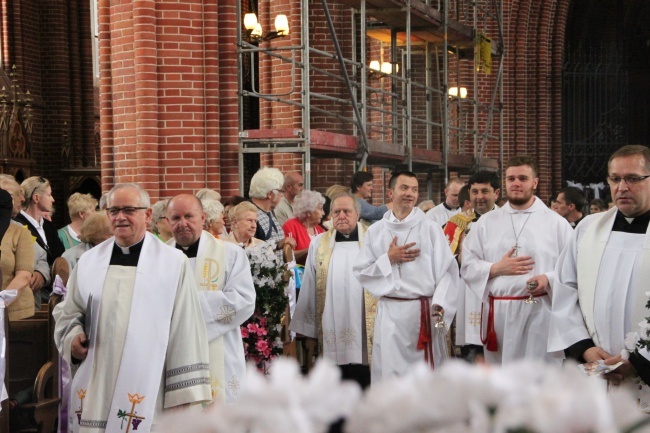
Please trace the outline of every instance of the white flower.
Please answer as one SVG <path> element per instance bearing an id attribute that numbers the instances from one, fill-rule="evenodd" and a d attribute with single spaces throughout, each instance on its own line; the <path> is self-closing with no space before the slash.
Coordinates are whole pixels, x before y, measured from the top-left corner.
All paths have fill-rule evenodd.
<path id="1" fill-rule="evenodd" d="M 626 336 L 625 341 L 625 345 L 626 349 L 630 351 L 634 351 L 638 342 L 640 338 L 638 332 L 628 332 Z"/>

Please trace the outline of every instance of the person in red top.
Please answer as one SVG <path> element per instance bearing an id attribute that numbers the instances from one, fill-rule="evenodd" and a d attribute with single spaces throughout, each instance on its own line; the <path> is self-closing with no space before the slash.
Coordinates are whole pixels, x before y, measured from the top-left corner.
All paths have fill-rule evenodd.
<path id="1" fill-rule="evenodd" d="M 294 253 L 296 262 L 304 266 L 311 239 L 325 231 L 319 224 L 324 214 L 323 207 L 325 200 L 321 194 L 315 191 L 304 190 L 294 199 L 293 210 L 295 217 L 286 221 L 283 228 L 286 237 L 293 237 L 296 241 L 296 245 Z"/>

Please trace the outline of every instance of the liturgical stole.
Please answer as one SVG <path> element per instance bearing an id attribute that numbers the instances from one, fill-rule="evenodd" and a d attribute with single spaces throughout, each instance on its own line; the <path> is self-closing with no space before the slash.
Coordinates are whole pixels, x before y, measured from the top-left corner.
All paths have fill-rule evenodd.
<path id="1" fill-rule="evenodd" d="M 317 251 L 316 264 L 316 307 L 317 313 L 316 322 L 318 326 L 318 341 L 319 353 L 323 354 L 323 341 L 322 320 L 325 304 L 326 295 L 327 277 L 332 253 L 335 245 L 336 229 L 331 229 L 323 235 Z M 364 289 L 364 304 L 366 327 L 366 341 L 369 365 L 371 362 L 375 318 L 377 305 L 377 299 Z M 361 247 L 362 241 L 366 231 L 366 226 L 359 222 L 357 225 L 358 230 L 359 246 Z"/>

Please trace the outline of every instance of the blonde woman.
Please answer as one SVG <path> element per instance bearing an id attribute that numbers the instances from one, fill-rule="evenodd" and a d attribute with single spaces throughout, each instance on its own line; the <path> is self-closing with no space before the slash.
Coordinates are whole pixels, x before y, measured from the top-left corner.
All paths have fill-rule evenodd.
<path id="1" fill-rule="evenodd" d="M 82 194 L 77 192 L 70 196 L 67 203 L 69 215 L 71 220 L 70 224 L 58 230 L 58 236 L 66 250 L 72 248 L 80 243 L 79 235 L 83 221 L 97 209 L 98 201 L 90 194 Z M 44 215 L 46 219 L 48 218 Z"/>

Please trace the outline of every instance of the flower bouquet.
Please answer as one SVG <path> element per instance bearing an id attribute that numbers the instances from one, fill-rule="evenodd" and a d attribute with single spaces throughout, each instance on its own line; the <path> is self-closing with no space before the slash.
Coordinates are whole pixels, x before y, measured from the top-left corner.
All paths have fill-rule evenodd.
<path id="1" fill-rule="evenodd" d="M 254 362 L 258 369 L 263 372 L 267 371 L 271 360 L 282 353 L 283 344 L 280 335 L 282 329 L 281 320 L 288 304 L 288 298 L 286 293 L 287 283 L 283 278 L 285 268 L 276 255 L 269 249 L 267 244 L 262 244 L 257 247 L 246 250 L 251 266 L 251 271 L 256 292 L 256 308 L 251 318 L 244 323 L 241 328 L 246 360 Z"/>

